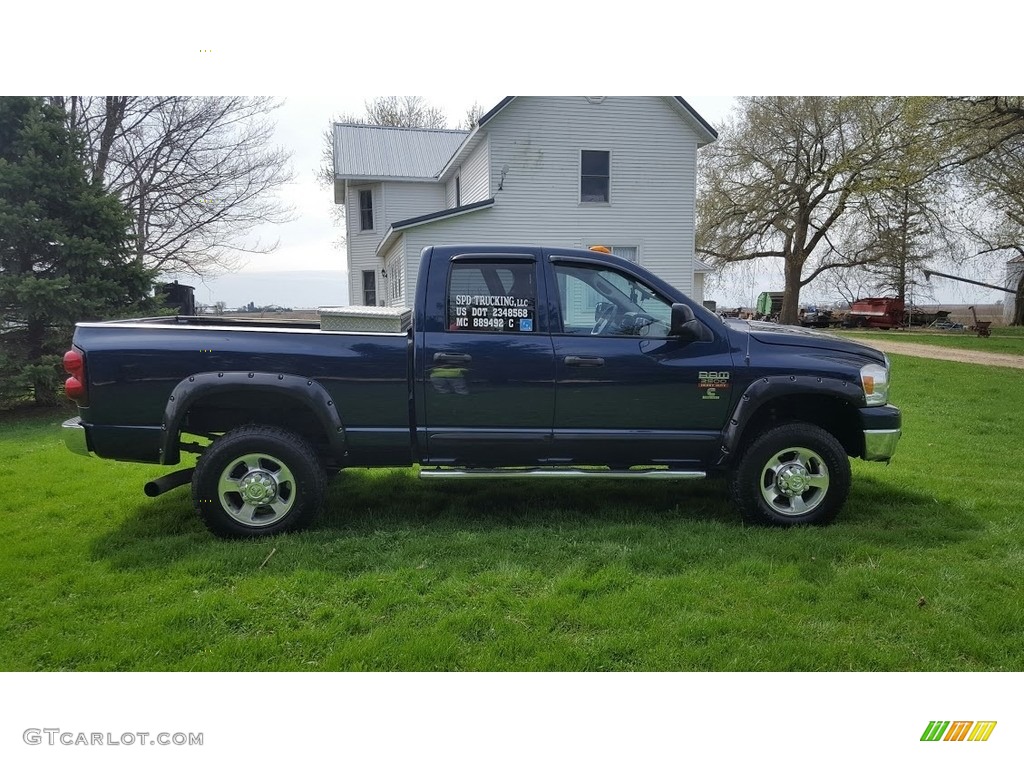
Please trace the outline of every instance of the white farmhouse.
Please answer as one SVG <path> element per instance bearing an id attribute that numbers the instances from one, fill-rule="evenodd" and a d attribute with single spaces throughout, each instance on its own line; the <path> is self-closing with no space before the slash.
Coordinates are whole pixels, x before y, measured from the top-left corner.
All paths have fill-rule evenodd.
<path id="1" fill-rule="evenodd" d="M 334 124 L 335 203 L 346 206 L 346 243 L 351 305 L 411 306 L 421 250 L 428 245 L 455 243 L 514 243 L 571 247 L 607 246 L 615 252 L 644 266 L 698 301 L 703 301 L 703 277 L 708 268 L 694 257 L 696 150 L 718 138 L 716 132 L 682 97 L 507 97 L 481 117 L 472 131 L 392 128 L 351 124 Z"/>

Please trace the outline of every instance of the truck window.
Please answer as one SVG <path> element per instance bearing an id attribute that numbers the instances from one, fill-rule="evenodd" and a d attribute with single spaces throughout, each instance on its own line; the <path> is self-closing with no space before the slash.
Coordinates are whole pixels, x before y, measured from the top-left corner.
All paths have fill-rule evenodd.
<path id="1" fill-rule="evenodd" d="M 452 264 L 449 276 L 447 311 L 447 330 L 456 332 L 463 331 L 513 333 L 531 333 L 536 329 L 536 295 L 535 264 L 512 264 L 457 262 Z"/>
<path id="2" fill-rule="evenodd" d="M 634 278 L 611 269 L 557 263 L 555 270 L 558 286 L 560 310 L 564 333 L 615 336 L 644 336 L 667 337 L 671 326 L 671 303 Z"/>

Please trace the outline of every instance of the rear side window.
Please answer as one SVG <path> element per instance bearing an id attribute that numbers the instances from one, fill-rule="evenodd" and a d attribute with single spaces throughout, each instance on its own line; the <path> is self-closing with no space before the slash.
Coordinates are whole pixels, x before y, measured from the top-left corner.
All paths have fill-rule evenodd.
<path id="1" fill-rule="evenodd" d="M 536 269 L 534 263 L 518 263 L 514 264 L 455 262 L 451 267 L 448 286 L 447 329 L 451 331 L 514 333 L 533 333 L 536 328 Z"/>

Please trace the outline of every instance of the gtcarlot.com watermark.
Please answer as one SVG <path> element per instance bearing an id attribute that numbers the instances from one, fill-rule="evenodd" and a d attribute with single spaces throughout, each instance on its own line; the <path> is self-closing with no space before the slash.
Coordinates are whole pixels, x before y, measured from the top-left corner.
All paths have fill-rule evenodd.
<path id="1" fill-rule="evenodd" d="M 117 733 L 103 732 L 68 731 L 58 728 L 30 728 L 25 730 L 22 735 L 24 743 L 29 745 L 66 746 L 204 746 L 204 733 L 162 732 L 147 732 L 141 731 Z"/>

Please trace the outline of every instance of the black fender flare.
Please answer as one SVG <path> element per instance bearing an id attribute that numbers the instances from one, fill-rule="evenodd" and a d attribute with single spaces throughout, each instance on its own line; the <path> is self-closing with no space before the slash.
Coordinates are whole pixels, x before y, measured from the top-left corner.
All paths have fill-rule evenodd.
<path id="1" fill-rule="evenodd" d="M 722 433 L 721 452 L 716 466 L 726 464 L 737 450 L 740 437 L 752 417 L 763 405 L 777 398 L 798 394 L 831 396 L 848 403 L 858 409 L 867 406 L 863 389 L 855 382 L 831 377 L 793 374 L 760 377 L 752 382 L 738 399 Z"/>
<path id="2" fill-rule="evenodd" d="M 193 403 L 206 395 L 234 390 L 271 392 L 288 397 L 310 408 L 323 426 L 335 457 L 340 458 L 347 452 L 345 432 L 340 414 L 331 396 L 321 384 L 313 379 L 293 375 L 263 372 L 206 372 L 193 374 L 179 382 L 172 391 L 165 406 L 160 443 L 160 464 L 177 464 L 180 460 L 179 438 L 181 422 Z"/>

